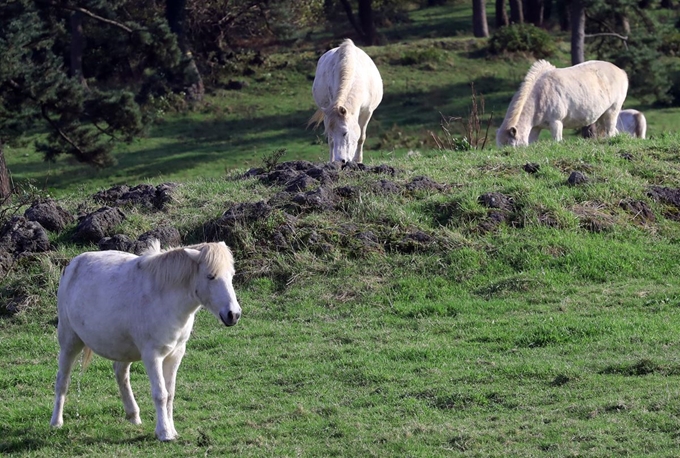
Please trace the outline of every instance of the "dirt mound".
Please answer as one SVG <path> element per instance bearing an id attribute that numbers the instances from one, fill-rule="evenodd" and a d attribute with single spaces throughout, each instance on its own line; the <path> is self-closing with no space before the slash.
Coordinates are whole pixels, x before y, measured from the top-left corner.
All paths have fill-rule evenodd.
<path id="1" fill-rule="evenodd" d="M 107 190 L 101 191 L 95 194 L 93 198 L 95 202 L 109 206 L 119 207 L 132 206 L 140 206 L 148 209 L 163 210 L 166 204 L 172 201 L 172 193 L 179 184 L 173 183 L 165 183 L 154 187 L 149 184 L 141 184 L 131 188 L 125 185 L 115 186 Z"/>

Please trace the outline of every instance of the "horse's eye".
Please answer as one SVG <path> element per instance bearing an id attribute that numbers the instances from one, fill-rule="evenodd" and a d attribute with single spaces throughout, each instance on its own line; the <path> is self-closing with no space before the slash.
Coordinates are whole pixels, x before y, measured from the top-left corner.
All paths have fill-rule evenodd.
<path id="1" fill-rule="evenodd" d="M 206 277 L 210 280 L 214 280 L 216 277 L 216 275 L 212 274 L 210 274 Z"/>

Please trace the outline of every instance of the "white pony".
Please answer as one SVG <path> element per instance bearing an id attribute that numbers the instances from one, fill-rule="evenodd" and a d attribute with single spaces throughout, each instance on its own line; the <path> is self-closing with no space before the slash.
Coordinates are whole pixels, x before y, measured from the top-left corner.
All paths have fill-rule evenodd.
<path id="1" fill-rule="evenodd" d="M 312 90 L 314 100 L 319 108 L 307 124 L 318 126 L 323 120 L 330 151 L 330 161 L 355 162 L 363 163 L 363 147 L 366 137 L 366 128 L 374 111 L 381 102 L 383 95 L 383 85 L 379 71 L 369 56 L 362 50 L 355 46 L 351 39 L 347 39 L 338 47 L 330 50 L 321 56 L 318 62 Z"/>
<path id="2" fill-rule="evenodd" d="M 617 134 L 616 123 L 619 112 L 627 94 L 628 86 L 628 79 L 625 72 L 611 63 L 600 61 L 589 61 L 570 67 L 558 69 L 545 60 L 539 60 L 532 65 L 518 91 L 513 97 L 504 120 L 497 132 L 497 145 L 523 146 L 536 141 L 541 129 L 549 129 L 555 141 L 561 141 L 563 128 L 578 128 L 596 123 L 599 131 L 608 137 Z"/>
<path id="3" fill-rule="evenodd" d="M 173 419 L 173 405 L 176 377 L 193 325 L 195 314 L 202 303 L 227 326 L 235 325 L 240 318 L 241 310 L 232 285 L 234 266 L 232 253 L 224 243 L 207 243 L 161 252 L 159 240 L 154 240 L 148 250 L 140 256 L 118 251 L 87 252 L 75 257 L 65 269 L 58 288 L 58 338 L 60 346 L 59 365 L 55 388 L 55 405 L 50 424 L 55 427 L 63 426 L 63 407 L 73 365 L 79 353 L 84 351 L 83 366 L 87 366 L 93 352 L 112 361 L 127 419 L 134 424 L 141 424 L 139 408 L 134 398 L 129 380 L 131 362 L 142 360 L 150 380 L 157 418 L 155 435 L 164 442 L 177 437 Z"/>
<path id="4" fill-rule="evenodd" d="M 624 132 L 628 133 L 634 137 L 644 139 L 646 138 L 646 132 L 647 126 L 646 119 L 643 113 L 637 110 L 631 109 L 626 109 L 620 111 L 617 121 L 617 128 L 620 132 Z"/>

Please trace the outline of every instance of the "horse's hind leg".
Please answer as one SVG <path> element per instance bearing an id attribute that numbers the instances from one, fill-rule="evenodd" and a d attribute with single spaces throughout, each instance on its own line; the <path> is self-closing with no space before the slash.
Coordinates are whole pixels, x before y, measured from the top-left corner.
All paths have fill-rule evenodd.
<path id="1" fill-rule="evenodd" d="M 598 132 L 602 132 L 605 138 L 615 136 L 618 132 L 616 125 L 618 117 L 618 110 L 611 108 L 605 112 L 596 122 L 598 128 Z"/>
<path id="2" fill-rule="evenodd" d="M 58 328 L 58 337 L 60 348 L 58 363 L 58 371 L 55 384 L 55 399 L 54 408 L 50 424 L 54 427 L 61 427 L 63 424 L 63 410 L 66 396 L 70 383 L 71 374 L 73 366 L 78 355 L 84 349 L 84 344 L 80 338 L 73 332 L 65 320 L 60 320 Z"/>
<path id="3" fill-rule="evenodd" d="M 169 428 L 176 437 L 177 433 L 174 426 L 173 409 L 176 381 L 176 376 L 183 357 L 185 353 L 186 345 L 180 345 L 174 352 L 167 356 L 163 362 L 163 370 L 166 389 L 168 393 L 167 408 L 166 407 L 169 423 Z"/>
<path id="4" fill-rule="evenodd" d="M 130 384 L 130 369 L 131 363 L 127 362 L 114 362 L 113 366 L 121 397 L 126 415 L 127 420 L 134 424 L 141 424 L 141 419 L 139 414 L 140 410 L 135 400 Z"/>

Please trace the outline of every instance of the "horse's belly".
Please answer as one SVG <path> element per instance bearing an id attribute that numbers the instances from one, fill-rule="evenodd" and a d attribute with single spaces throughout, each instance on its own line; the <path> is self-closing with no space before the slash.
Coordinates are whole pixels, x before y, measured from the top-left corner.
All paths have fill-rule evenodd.
<path id="1" fill-rule="evenodd" d="M 126 345 L 121 346 L 119 341 L 118 347 L 106 347 L 97 345 L 96 348 L 91 348 L 93 352 L 100 356 L 113 361 L 132 362 L 141 360 L 141 355 L 139 349 L 133 345 L 132 346 Z"/>

